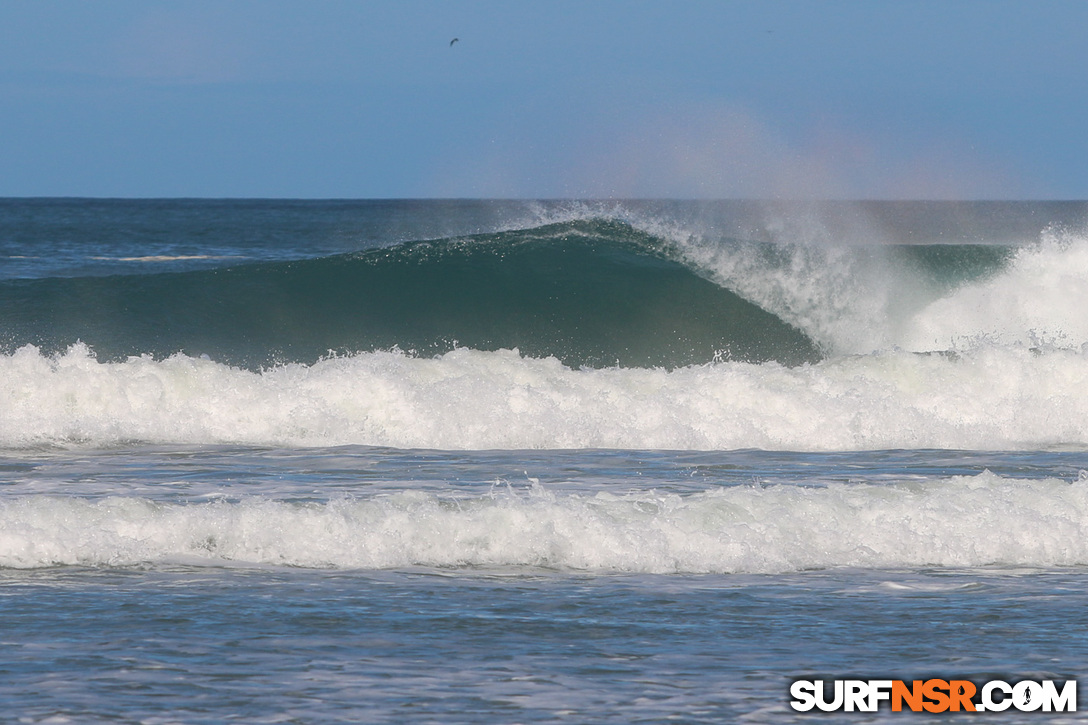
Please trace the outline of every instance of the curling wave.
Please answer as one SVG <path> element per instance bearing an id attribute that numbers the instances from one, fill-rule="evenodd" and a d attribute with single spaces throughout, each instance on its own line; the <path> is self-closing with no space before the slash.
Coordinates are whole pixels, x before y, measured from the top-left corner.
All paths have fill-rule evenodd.
<path id="1" fill-rule="evenodd" d="M 665 242 L 619 221 L 589 219 L 468 237 L 409 243 L 390 248 L 322 258 L 170 273 L 0 281 L 0 342 L 13 349 L 29 343 L 55 353 L 78 341 L 89 344 L 103 360 L 150 353 L 161 358 L 181 351 L 255 369 L 280 362 L 313 362 L 331 352 L 348 353 L 395 349 L 429 357 L 461 346 L 479 350 L 517 349 L 536 357 L 554 357 L 571 366 L 676 367 L 722 359 L 795 365 L 820 359 L 819 349 L 803 332 L 667 254 Z"/>

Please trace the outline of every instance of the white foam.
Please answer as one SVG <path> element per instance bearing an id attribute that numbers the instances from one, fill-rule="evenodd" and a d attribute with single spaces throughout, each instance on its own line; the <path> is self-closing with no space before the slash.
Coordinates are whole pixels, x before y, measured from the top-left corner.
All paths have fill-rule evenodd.
<path id="1" fill-rule="evenodd" d="M 0 501 L 0 566 L 29 568 L 56 565 L 128 566 L 146 563 L 229 564 L 381 569 L 420 566 L 432 567 L 537 568 L 625 572 L 781 572 L 830 567 L 966 567 L 991 566 L 1048 567 L 1088 564 L 1088 482 L 1007 479 L 985 472 L 977 476 L 888 485 L 836 484 L 821 489 L 784 485 L 724 488 L 686 496 L 650 492 L 588 495 L 556 493 L 540 488 L 453 499 L 412 491 L 364 499 L 302 504 L 256 498 L 233 503 L 159 504 L 135 497 L 93 501 L 71 497 L 26 497 Z"/>
<path id="2" fill-rule="evenodd" d="M 144 262 L 160 262 L 206 260 L 245 259 L 243 255 L 149 255 L 147 256 L 113 257 L 99 256 L 91 257 L 91 259 L 98 261 Z"/>
<path id="3" fill-rule="evenodd" d="M 307 365 L 293 364 L 257 373 L 180 355 L 159 361 L 146 357 L 100 364 L 86 346 L 78 345 L 53 358 L 30 346 L 0 357 L 0 446 L 11 448 L 45 444 L 101 446 L 128 441 L 194 444 L 224 443 L 301 446 L 357 444 L 415 448 L 466 449 L 570 448 L 848 450 L 897 448 L 1034 449 L 1063 445 L 1088 446 L 1088 355 L 1062 348 L 1039 352 L 1020 347 L 984 346 L 956 357 L 895 352 L 840 358 L 792 369 L 773 364 L 720 363 L 674 370 L 648 369 L 571 370 L 554 359 L 523 358 L 515 351 L 484 352 L 459 349 L 438 358 L 421 359 L 394 352 L 362 353 Z"/>
<path id="4" fill-rule="evenodd" d="M 920 350 L 962 347 L 983 338 L 999 344 L 1055 344 L 1078 347 L 1088 343 L 1088 239 L 1068 234 L 1047 234 L 1040 243 L 1020 249 L 1007 269 L 992 278 L 960 287 L 949 295 L 933 302 L 920 311 L 904 326 L 897 342 L 906 349 Z"/>

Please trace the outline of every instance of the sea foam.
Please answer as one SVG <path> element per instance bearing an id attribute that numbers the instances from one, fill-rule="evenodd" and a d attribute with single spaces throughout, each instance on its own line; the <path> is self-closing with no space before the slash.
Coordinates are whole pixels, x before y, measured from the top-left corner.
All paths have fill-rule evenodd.
<path id="1" fill-rule="evenodd" d="M 990 278 L 961 287 L 921 309 L 901 330 L 898 342 L 906 349 L 941 349 L 969 344 L 982 338 L 1001 344 L 1045 344 L 1078 347 L 1088 343 L 1088 240 L 1068 234 L 1049 233 L 1039 243 L 1019 249 L 1008 268 Z"/>
<path id="2" fill-rule="evenodd" d="M 1009 479 L 986 472 L 979 475 L 884 485 L 864 484 L 737 486 L 688 495 L 647 492 L 586 495 L 549 490 L 537 485 L 527 490 L 495 489 L 481 496 L 446 497 L 418 491 L 314 503 L 285 502 L 261 498 L 193 504 L 157 503 L 138 498 L 21 497 L 0 501 L 0 566 L 28 568 L 58 565 L 117 566 L 172 563 L 200 566 L 247 565 L 376 569 L 413 567 L 576 570 L 661 573 L 783 572 L 834 567 L 896 567 L 1059 566 L 1088 564 L 1088 482 Z"/>
<path id="3" fill-rule="evenodd" d="M 985 345 L 959 354 L 923 355 L 900 351 L 836 358 L 791 369 L 777 364 L 716 363 L 677 369 L 572 369 L 551 358 L 529 358 L 512 351 L 486 352 L 458 349 L 436 358 L 419 358 L 398 352 L 363 353 L 253 372 L 179 354 L 162 360 L 136 356 L 123 362 L 99 362 L 85 345 L 76 345 L 61 355 L 47 356 L 29 345 L 0 358 L 0 447 L 15 448 L 48 445 L 100 446 L 128 442 L 321 446 L 353 444 L 436 449 L 614 448 L 717 450 L 749 448 L 806 451 L 886 449 L 891 448 L 1031 449 L 1088 445 L 1088 355 L 1074 350 Z"/>

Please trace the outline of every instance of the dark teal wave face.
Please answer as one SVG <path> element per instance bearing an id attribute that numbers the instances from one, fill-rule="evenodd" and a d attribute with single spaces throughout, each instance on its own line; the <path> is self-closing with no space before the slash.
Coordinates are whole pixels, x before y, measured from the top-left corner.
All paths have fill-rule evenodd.
<path id="1" fill-rule="evenodd" d="M 893 248 L 894 255 L 902 260 L 907 268 L 915 271 L 917 275 L 934 287 L 950 288 L 962 283 L 986 277 L 1002 270 L 1016 254 L 1016 248 L 1011 246 L 989 245 L 940 244 L 936 245 L 901 245 Z"/>
<path id="2" fill-rule="evenodd" d="M 657 240 L 617 221 L 579 221 L 531 229 L 403 245 L 348 255 L 167 274 L 8 281 L 0 285 L 0 342 L 11 349 L 28 343 L 56 352 L 79 340 L 91 345 L 100 359 L 116 359 L 131 355 L 207 354 L 217 360 L 253 368 L 283 362 L 312 362 L 327 354 L 397 348 L 426 357 L 462 347 L 486 350 L 513 348 L 533 357 L 554 356 L 570 366 L 680 366 L 724 359 L 794 365 L 817 360 L 821 353 L 803 333 L 666 256 Z"/>

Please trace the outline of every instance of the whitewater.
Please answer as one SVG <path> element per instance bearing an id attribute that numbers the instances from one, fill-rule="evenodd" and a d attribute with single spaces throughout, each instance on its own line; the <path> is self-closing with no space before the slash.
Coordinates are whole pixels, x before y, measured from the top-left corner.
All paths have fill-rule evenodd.
<path id="1" fill-rule="evenodd" d="M 897 448 L 1042 449 L 1088 445 L 1088 356 L 1079 350 L 986 346 L 958 354 L 919 355 L 901 351 L 843 357 L 793 369 L 776 364 L 714 363 L 677 369 L 570 369 L 556 360 L 525 358 L 516 351 L 481 352 L 461 348 L 435 358 L 419 358 L 396 352 L 374 352 L 253 372 L 179 355 L 162 360 L 143 357 L 120 362 L 98 362 L 84 345 L 50 358 L 28 345 L 1 360 L 0 442 L 14 448 L 44 445 L 103 446 L 127 442 L 319 446 L 347 444 L 438 449 L 615 448 L 715 450 L 749 448 L 804 451 L 861 450 Z"/>
<path id="2" fill-rule="evenodd" d="M 25 722 L 648 722 L 797 721 L 787 702 L 791 680 L 839 677 L 1078 679 L 1088 646 L 1088 206 L 1080 202 L 725 202 L 303 201 L 0 199 L 0 670 L 4 710 Z M 1002 722 L 1035 721 L 1009 710 Z"/>
<path id="3" fill-rule="evenodd" d="M 419 490 L 361 498 L 335 498 L 327 502 L 285 502 L 250 496 L 235 502 L 180 503 L 112 496 L 92 501 L 62 497 L 16 497 L 0 505 L 0 566 L 23 568 L 47 565 L 132 566 L 149 562 L 206 566 L 232 562 L 313 568 L 386 569 L 413 567 L 554 570 L 654 573 L 775 573 L 839 567 L 875 568 L 1085 565 L 1088 561 L 1088 471 L 1081 471 L 1076 481 L 1006 479 L 991 473 L 897 485 L 733 486 L 687 495 L 657 491 L 554 494 L 537 482 L 517 490 L 508 484 L 482 495 L 443 496 Z"/>

